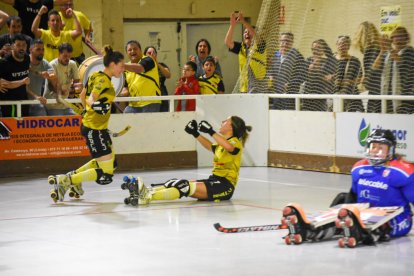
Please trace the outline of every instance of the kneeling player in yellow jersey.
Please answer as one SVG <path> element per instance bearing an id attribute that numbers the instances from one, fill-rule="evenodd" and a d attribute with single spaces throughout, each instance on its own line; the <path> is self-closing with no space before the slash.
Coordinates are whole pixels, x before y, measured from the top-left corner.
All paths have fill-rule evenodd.
<path id="1" fill-rule="evenodd" d="M 216 63 L 214 57 L 210 56 L 208 56 L 204 62 L 203 67 L 205 74 L 199 77 L 200 94 L 224 94 L 225 90 L 224 84 L 222 79 L 219 75 L 215 73 L 216 67 Z"/>
<path id="2" fill-rule="evenodd" d="M 103 186 L 112 182 L 113 173 L 116 166 L 115 155 L 112 146 L 112 142 L 108 130 L 108 124 L 111 112 L 111 106 L 116 94 L 110 77 L 120 77 L 124 70 L 124 58 L 121 52 L 115 51 L 109 46 L 105 46 L 105 54 L 103 58 L 103 62 L 105 67 L 103 71 L 95 72 L 89 77 L 86 85 L 80 96 L 85 110 L 82 121 L 81 134 L 85 137 L 88 148 L 93 159 L 79 168 L 66 174 L 60 175 L 50 175 L 48 181 L 55 187 L 51 191 L 51 197 L 55 202 L 58 200 L 63 201 L 66 190 L 71 189 L 69 195 L 77 198 L 83 194 L 82 181 L 95 181 Z"/>
<path id="3" fill-rule="evenodd" d="M 138 191 L 138 196 L 139 204 L 147 204 L 151 201 L 156 200 L 174 200 L 183 197 L 191 197 L 203 200 L 213 201 L 218 200 L 229 200 L 233 194 L 238 180 L 243 148 L 244 144 L 247 139 L 252 127 L 245 124 L 244 120 L 236 116 L 231 116 L 223 121 L 217 134 L 212 127 L 207 121 L 203 121 L 199 124 L 194 120 L 190 121 L 185 127 L 185 131 L 189 134 L 193 135 L 202 146 L 214 154 L 212 175 L 207 179 L 198 180 L 170 179 L 162 185 L 152 188 L 146 188 L 140 179 L 137 182 L 138 187 L 134 188 Z M 199 131 L 210 135 L 215 140 L 215 144 L 199 133 Z"/>

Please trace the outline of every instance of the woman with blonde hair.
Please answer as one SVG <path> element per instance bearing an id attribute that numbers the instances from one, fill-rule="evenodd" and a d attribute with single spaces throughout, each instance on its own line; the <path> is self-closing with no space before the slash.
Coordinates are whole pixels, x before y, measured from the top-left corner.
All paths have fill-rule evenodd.
<path id="1" fill-rule="evenodd" d="M 361 92 L 368 90 L 368 95 L 379 95 L 380 93 L 381 73 L 372 69 L 373 64 L 380 51 L 380 43 L 381 37 L 379 32 L 374 24 L 368 21 L 364 21 L 359 25 L 358 29 L 353 38 L 352 45 L 357 49 L 363 54 L 362 72 L 362 76 L 359 83 L 359 87 Z M 381 100 L 369 100 L 367 107 L 367 112 L 376 113 L 381 112 Z"/>

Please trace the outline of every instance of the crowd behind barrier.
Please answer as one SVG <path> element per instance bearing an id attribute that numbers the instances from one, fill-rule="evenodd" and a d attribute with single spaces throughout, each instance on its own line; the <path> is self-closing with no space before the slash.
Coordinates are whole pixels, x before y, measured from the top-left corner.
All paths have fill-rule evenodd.
<path id="1" fill-rule="evenodd" d="M 410 96 L 414 96 L 414 49 L 410 44 L 410 35 L 405 27 L 397 27 L 389 36 L 381 35 L 374 24 L 363 21 L 353 36 L 339 35 L 333 50 L 323 38 L 314 40 L 310 46 L 313 55 L 305 58 L 294 46 L 295 36 L 290 32 L 281 32 L 277 49 L 274 53 L 269 53 L 265 40 L 257 35 L 255 28 L 247 22 L 241 12 L 235 12 L 230 15 L 229 28 L 224 41 L 230 52 L 238 55 L 240 76 L 237 93 L 269 93 L 269 108 L 280 110 L 333 111 L 414 114 L 414 102 Z M 44 115 L 73 115 L 70 109 L 62 104 L 52 104 L 52 99 L 77 99 L 85 84 L 79 75 L 79 66 L 84 60 L 81 38 L 83 33 L 85 41 L 89 44 L 92 30 L 90 22 L 82 12 L 73 10 L 73 0 L 50 1 L 55 4 L 41 6 L 39 2 L 34 10 L 36 14 L 27 15 L 19 12 L 20 7 L 14 6 L 20 15 L 7 18 L 8 33 L 0 37 L 0 89 L 1 117 L 12 117 Z M 183 69 L 182 77 L 177 81 L 174 95 L 179 96 L 177 103 L 169 98 L 158 97 L 173 94 L 168 92 L 164 83 L 171 75 L 171 70 L 167 65 L 157 60 L 156 47 L 148 45 L 143 52 L 139 40 L 130 40 L 124 48 L 129 59 L 117 96 L 132 97 L 124 99 L 116 98 L 120 102 L 127 102 L 127 106 L 113 110 L 113 112 L 139 113 L 143 112 L 192 111 L 196 108 L 195 98 L 185 95 L 223 94 L 226 71 L 222 73 L 218 57 L 211 56 L 212 47 L 207 39 L 201 38 L 195 46 L 196 55 L 190 55 Z M 233 41 L 233 34 L 238 24 L 244 27 L 243 42 Z M 362 61 L 350 54 L 351 46 L 363 54 Z M 32 98 L 38 101 L 30 106 L 21 103 Z M 2 12 L 2 25 L 8 16 Z M 247 62 L 247 70 L 243 70 Z"/>

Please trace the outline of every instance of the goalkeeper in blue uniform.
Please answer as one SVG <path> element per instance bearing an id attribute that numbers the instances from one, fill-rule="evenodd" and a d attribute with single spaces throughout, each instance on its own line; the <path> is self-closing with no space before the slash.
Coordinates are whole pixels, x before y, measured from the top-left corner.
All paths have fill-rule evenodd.
<path id="1" fill-rule="evenodd" d="M 385 241 L 395 237 L 400 237 L 406 235 L 411 231 L 413 214 L 409 203 L 414 203 L 414 166 L 395 154 L 396 142 L 396 138 L 390 130 L 378 129 L 374 129 L 366 140 L 366 158 L 357 162 L 353 167 L 351 171 L 352 177 L 352 186 L 350 192 L 339 194 L 335 199 L 331 206 L 343 203 L 369 203 L 370 207 L 376 207 L 399 206 L 403 207 L 403 212 L 370 233 L 363 229 L 358 220 L 360 215 L 343 208 L 338 214 L 338 218 L 349 218 L 351 221 L 344 231 L 349 231 L 345 237 L 352 237 L 354 242 L 348 247 L 353 247 L 360 243 L 370 244 L 376 241 Z M 293 215 L 298 218 L 289 230 L 289 234 L 300 235 L 302 241 L 311 240 L 318 240 L 330 238 L 339 231 L 335 231 L 335 223 L 330 223 L 316 228 L 316 229 L 305 223 L 300 211 L 288 205 L 283 211 L 283 216 L 286 218 Z M 343 209 L 346 213 L 341 213 Z"/>

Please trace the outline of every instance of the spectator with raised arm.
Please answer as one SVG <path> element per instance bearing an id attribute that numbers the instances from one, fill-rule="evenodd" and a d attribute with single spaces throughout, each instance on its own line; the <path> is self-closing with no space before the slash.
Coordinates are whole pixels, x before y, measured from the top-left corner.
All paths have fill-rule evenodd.
<path id="1" fill-rule="evenodd" d="M 160 96 L 161 92 L 159 83 L 160 81 L 157 62 L 154 60 L 152 56 L 146 56 L 142 54 L 141 46 L 139 42 L 134 40 L 127 42 L 126 47 L 127 54 L 131 61 L 125 64 L 125 86 L 121 94 L 123 96 L 129 96 L 133 97 L 144 96 Z M 135 113 L 160 112 L 161 100 L 149 100 L 147 101 L 130 101 L 124 112 L 127 113 Z"/>
<path id="2" fill-rule="evenodd" d="M 160 85 L 161 95 L 164 96 L 168 96 L 169 94 L 165 85 L 165 81 L 171 77 L 171 73 L 169 67 L 164 63 L 158 61 L 157 52 L 156 48 L 153 46 L 149 46 L 144 49 L 144 55 L 149 56 L 151 56 L 157 64 L 158 65 L 158 69 L 160 81 Z M 169 110 L 169 102 L 167 101 L 162 101 L 161 103 L 160 112 L 168 112 Z"/>
<path id="3" fill-rule="evenodd" d="M 240 82 L 239 91 L 243 93 L 264 93 L 263 86 L 259 84 L 264 84 L 264 80 L 266 73 L 266 58 L 265 43 L 263 42 L 253 44 L 253 40 L 256 34 L 254 27 L 252 26 L 245 20 L 242 12 L 235 12 L 230 15 L 230 25 L 225 38 L 225 43 L 229 50 L 231 52 L 238 55 L 239 62 Z M 243 42 L 238 42 L 233 40 L 234 31 L 238 23 L 242 24 L 244 28 L 243 37 Z M 249 54 L 253 50 L 253 54 L 250 59 L 249 66 L 247 71 L 243 71 Z"/>
<path id="4" fill-rule="evenodd" d="M 46 6 L 48 10 L 52 10 L 55 5 L 60 5 L 68 2 L 70 0 L 0 0 L 2 2 L 11 5 L 17 11 L 18 15 L 22 20 L 23 26 L 22 33 L 23 33 L 33 38 L 35 37 L 31 30 L 32 24 L 36 17 L 42 6 Z M 40 20 L 39 26 L 43 29 L 47 29 L 48 25 L 48 19 L 47 14 L 43 14 Z"/>
<path id="5" fill-rule="evenodd" d="M 47 30 L 39 28 L 40 19 L 42 15 L 47 13 L 49 9 L 45 6 L 42 6 L 32 25 L 32 30 L 36 38 L 40 38 L 44 41 L 45 47 L 45 59 L 50 62 L 51 61 L 59 56 L 58 46 L 64 43 L 71 43 L 75 39 L 80 36 L 81 36 L 82 32 L 80 24 L 75 13 L 70 9 L 66 12 L 73 15 L 75 21 L 76 29 L 71 31 L 61 31 L 62 24 L 62 20 L 59 14 L 55 9 L 49 12 L 49 17 L 48 23 L 49 29 Z"/>
<path id="6" fill-rule="evenodd" d="M 9 16 L 8 14 L 1 10 L 0 11 L 0 31 L 1 31 L 3 27 L 6 23 L 7 20 Z"/>
<path id="7" fill-rule="evenodd" d="M 68 0 L 68 3 L 64 4 L 60 6 L 60 15 L 62 19 L 63 26 L 63 30 L 67 31 L 76 30 L 76 26 L 75 19 L 73 15 L 75 14 L 81 26 L 82 31 L 86 42 L 91 43 L 92 26 L 90 21 L 85 14 L 77 10 L 73 10 L 74 8 L 73 0 Z M 71 43 L 73 47 L 73 57 L 72 59 L 76 61 L 79 66 L 85 59 L 85 55 L 83 51 L 82 35 L 75 38 Z"/>

